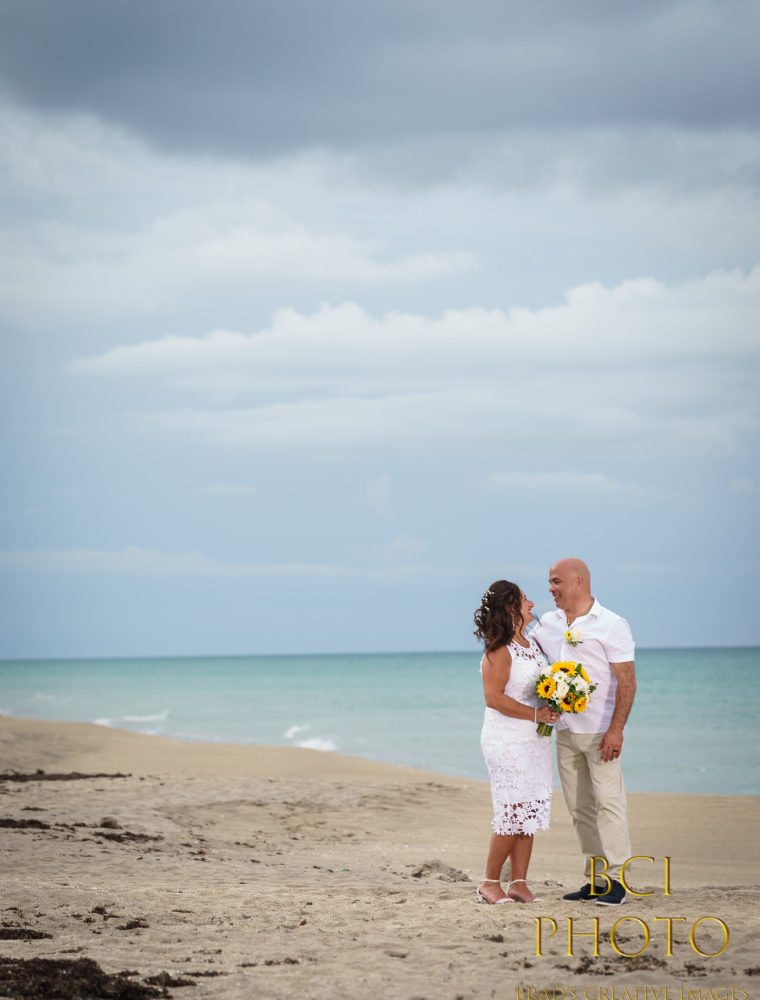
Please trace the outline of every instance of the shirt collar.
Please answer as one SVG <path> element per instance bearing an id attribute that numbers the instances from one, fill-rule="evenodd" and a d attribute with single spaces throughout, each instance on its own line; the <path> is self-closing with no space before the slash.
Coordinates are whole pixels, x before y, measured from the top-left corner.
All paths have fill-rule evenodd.
<path id="1" fill-rule="evenodd" d="M 574 624 L 592 616 L 598 619 L 603 609 L 596 598 L 594 598 L 592 606 L 586 614 L 575 619 L 574 620 Z M 566 618 L 564 612 L 561 612 L 564 617 Z"/>

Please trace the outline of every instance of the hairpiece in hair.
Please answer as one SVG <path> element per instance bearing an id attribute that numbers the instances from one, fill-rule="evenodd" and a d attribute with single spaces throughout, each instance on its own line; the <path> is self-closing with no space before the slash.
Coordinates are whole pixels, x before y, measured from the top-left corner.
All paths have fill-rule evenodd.
<path id="1" fill-rule="evenodd" d="M 489 604 L 489 597 L 494 596 L 493 593 L 490 589 L 483 594 L 481 605 L 486 611 L 490 611 Z"/>

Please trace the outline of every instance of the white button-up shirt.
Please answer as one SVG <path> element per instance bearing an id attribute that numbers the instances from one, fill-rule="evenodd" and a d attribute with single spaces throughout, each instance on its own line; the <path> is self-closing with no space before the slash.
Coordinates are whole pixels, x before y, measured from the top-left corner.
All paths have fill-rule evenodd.
<path id="1" fill-rule="evenodd" d="M 571 645 L 565 637 L 568 627 L 565 612 L 559 609 L 544 614 L 530 635 L 537 640 L 552 663 L 568 660 L 582 663 L 592 683 L 598 686 L 591 695 L 586 711 L 578 714 L 564 712 L 557 726 L 579 733 L 604 733 L 609 727 L 614 711 L 617 686 L 617 679 L 609 663 L 633 661 L 635 647 L 629 624 L 625 619 L 600 605 L 595 599 L 592 607 L 586 615 L 576 618 L 570 628 L 573 634 L 580 634 L 581 638 L 577 645 Z"/>

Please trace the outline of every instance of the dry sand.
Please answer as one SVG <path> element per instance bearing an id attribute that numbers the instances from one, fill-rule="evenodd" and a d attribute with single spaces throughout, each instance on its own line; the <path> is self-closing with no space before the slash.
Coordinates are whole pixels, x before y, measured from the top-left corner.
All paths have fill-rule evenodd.
<path id="1" fill-rule="evenodd" d="M 760 997 L 760 870 L 756 854 L 760 799 L 753 797 L 631 794 L 629 804 L 634 853 L 655 858 L 630 865 L 632 887 L 653 893 L 616 908 L 562 901 L 561 893 L 582 883 L 582 863 L 561 794 L 554 793 L 551 831 L 537 835 L 530 875 L 541 904 L 478 905 L 474 892 L 489 838 L 490 800 L 488 784 L 308 750 L 185 743 L 89 725 L 2 718 L 0 722 L 0 771 L 129 775 L 60 780 L 0 781 L 0 819 L 23 825 L 0 827 L 2 937 L 11 938 L 25 929 L 46 937 L 0 941 L 0 955 L 10 958 L 93 959 L 109 974 L 129 969 L 136 984 L 163 972 L 195 984 L 169 987 L 169 994 L 191 1000 L 211 998 L 430 998 L 512 998 L 522 1000 L 742 1000 Z M 543 918 L 543 955 L 537 955 L 537 918 Z M 597 919 L 600 934 L 599 958 L 589 935 Z M 665 894 L 665 858 L 670 856 L 670 896 Z M 573 956 L 568 956 L 568 918 L 573 918 Z M 713 958 L 725 940 L 719 919 L 729 928 L 728 946 Z M 667 918 L 675 918 L 669 957 Z"/>

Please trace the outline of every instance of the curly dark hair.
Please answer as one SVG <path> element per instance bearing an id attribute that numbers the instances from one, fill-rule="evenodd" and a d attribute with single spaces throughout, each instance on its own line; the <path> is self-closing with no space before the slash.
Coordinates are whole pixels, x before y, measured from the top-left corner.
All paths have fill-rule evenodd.
<path id="1" fill-rule="evenodd" d="M 521 613 L 522 595 L 521 588 L 515 583 L 503 579 L 491 584 L 483 596 L 480 606 L 474 613 L 474 622 L 476 626 L 474 634 L 484 644 L 485 652 L 489 653 L 511 642 L 517 629 L 524 621 Z"/>

